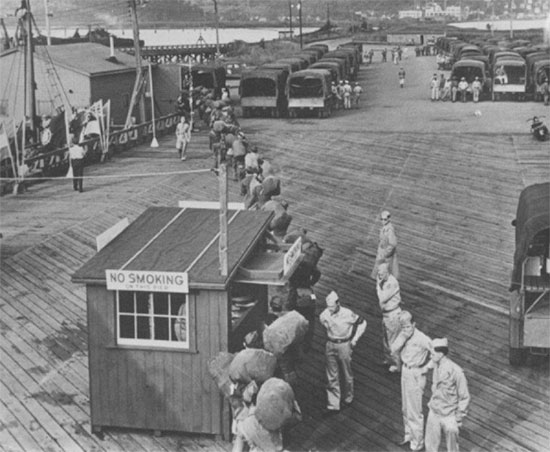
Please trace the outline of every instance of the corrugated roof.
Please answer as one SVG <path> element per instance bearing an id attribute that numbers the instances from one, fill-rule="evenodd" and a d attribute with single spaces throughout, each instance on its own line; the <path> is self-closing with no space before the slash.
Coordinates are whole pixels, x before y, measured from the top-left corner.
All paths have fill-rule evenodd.
<path id="1" fill-rule="evenodd" d="M 51 46 L 36 46 L 35 51 L 38 58 L 43 59 L 47 59 L 47 51 L 54 63 L 80 73 L 87 74 L 92 76 L 106 73 L 135 71 L 136 66 L 135 57 L 115 50 L 115 54 L 116 60 L 110 58 L 110 48 L 96 43 L 76 43 Z"/>

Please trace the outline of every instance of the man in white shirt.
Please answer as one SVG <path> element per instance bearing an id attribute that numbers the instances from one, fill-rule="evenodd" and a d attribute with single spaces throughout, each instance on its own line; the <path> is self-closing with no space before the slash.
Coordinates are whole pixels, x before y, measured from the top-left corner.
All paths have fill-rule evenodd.
<path id="1" fill-rule="evenodd" d="M 356 314 L 349 309 L 341 306 L 336 292 L 331 291 L 326 298 L 327 307 L 320 315 L 320 321 L 327 331 L 327 340 L 325 352 L 326 358 L 327 391 L 327 407 L 324 414 L 331 415 L 339 413 L 341 405 L 348 406 L 352 403 L 354 395 L 354 385 L 351 365 L 352 351 L 358 341 L 365 331 L 367 324 L 366 320 Z M 343 395 L 341 394 L 339 368 L 342 369 L 344 382 Z"/>
<path id="2" fill-rule="evenodd" d="M 355 107 L 358 108 L 359 108 L 360 100 L 361 95 L 363 91 L 362 87 L 360 86 L 358 82 L 355 82 L 355 85 L 353 89 L 354 101 Z"/>
<path id="3" fill-rule="evenodd" d="M 392 344 L 392 353 L 399 354 L 402 365 L 401 374 L 402 411 L 405 435 L 400 445 L 410 444 L 411 451 L 419 451 L 424 449 L 424 419 L 422 409 L 422 399 L 426 383 L 426 374 L 429 368 L 429 360 L 432 350 L 432 340 L 418 329 L 409 311 L 402 311 L 399 316 L 401 332 L 398 338 Z"/>
<path id="4" fill-rule="evenodd" d="M 185 116 L 182 116 L 181 119 L 176 128 L 176 148 L 178 152 L 179 156 L 182 161 L 186 160 L 186 154 L 187 146 L 190 140 L 191 136 L 190 124 L 187 121 Z"/>
<path id="5" fill-rule="evenodd" d="M 72 167 L 73 173 L 73 189 L 76 191 L 83 192 L 83 178 L 84 158 L 86 154 L 86 150 L 81 146 L 79 145 L 77 136 L 73 134 L 72 139 L 72 143 L 69 149 L 69 153 L 70 163 Z"/>
<path id="6" fill-rule="evenodd" d="M 383 318 L 382 326 L 383 330 L 383 340 L 384 364 L 389 365 L 389 372 L 394 373 L 399 372 L 400 368 L 400 361 L 391 352 L 390 345 L 395 341 L 401 330 L 399 317 L 401 312 L 400 303 L 401 305 L 400 287 L 396 278 L 389 273 L 389 268 L 387 263 L 379 264 L 376 285 L 377 294 Z"/>

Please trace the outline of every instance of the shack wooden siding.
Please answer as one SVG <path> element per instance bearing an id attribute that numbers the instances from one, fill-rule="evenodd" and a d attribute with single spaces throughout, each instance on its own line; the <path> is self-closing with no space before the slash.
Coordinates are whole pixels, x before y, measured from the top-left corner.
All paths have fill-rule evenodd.
<path id="1" fill-rule="evenodd" d="M 220 394 L 208 371 L 208 363 L 219 351 L 228 349 L 228 308 L 226 291 L 208 291 L 192 292 L 189 297 L 191 318 L 190 327 L 195 336 L 190 343 L 197 346 L 191 351 L 148 349 L 133 349 L 128 346 L 120 347 L 116 345 L 115 295 L 102 286 L 88 286 L 88 312 L 91 410 L 93 426 L 102 427 L 111 426 L 170 431 L 222 434 L 224 426 L 228 428 L 228 420 L 222 417 L 222 402 Z"/>

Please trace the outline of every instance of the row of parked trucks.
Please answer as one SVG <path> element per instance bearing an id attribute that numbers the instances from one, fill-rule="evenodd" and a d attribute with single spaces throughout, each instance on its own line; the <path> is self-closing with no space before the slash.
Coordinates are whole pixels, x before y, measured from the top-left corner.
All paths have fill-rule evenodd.
<path id="1" fill-rule="evenodd" d="M 510 42 L 487 42 L 477 41 L 469 43 L 450 37 L 440 37 L 436 44 L 439 52 L 444 53 L 448 66 L 443 69 L 451 69 L 451 76 L 460 81 L 463 76 L 470 85 L 478 76 L 483 86 L 482 97 L 490 98 L 494 101 L 499 100 L 505 96 L 520 100 L 532 99 L 536 101 L 542 100 L 543 80 L 550 80 L 550 47 L 546 45 L 531 45 L 529 41 L 521 40 Z"/>
<path id="2" fill-rule="evenodd" d="M 331 87 L 332 82 L 338 83 L 342 80 L 355 80 L 362 60 L 362 44 L 350 42 L 342 45 L 337 49 L 330 52 L 327 44 L 313 44 L 303 49 L 298 53 L 263 65 L 252 70 L 242 71 L 239 89 L 243 117 L 259 116 L 284 117 L 295 117 L 302 113 L 316 114 L 319 118 L 330 116 L 334 108 Z"/>

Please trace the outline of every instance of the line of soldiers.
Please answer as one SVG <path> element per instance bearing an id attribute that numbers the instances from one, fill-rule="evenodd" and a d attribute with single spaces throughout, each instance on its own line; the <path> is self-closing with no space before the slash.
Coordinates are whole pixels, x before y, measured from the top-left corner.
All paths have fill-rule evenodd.
<path id="1" fill-rule="evenodd" d="M 232 358 L 232 371 L 221 371 L 218 363 L 211 372 L 222 392 L 230 402 L 232 407 L 234 440 L 233 451 L 283 451 L 283 433 L 285 429 L 301 420 L 301 411 L 294 397 L 294 390 L 298 381 L 297 366 L 306 352 L 311 348 L 316 311 L 316 299 L 313 288 L 322 275 L 317 265 L 324 251 L 310 236 L 304 228 L 288 232 L 293 217 L 288 213 L 288 203 L 281 197 L 281 180 L 276 176 L 274 166 L 259 154 L 257 147 L 250 144 L 241 129 L 225 114 L 218 116 L 214 114 L 210 136 L 211 148 L 217 163 L 226 162 L 233 170 L 234 179 L 239 182 L 246 209 L 273 211 L 274 215 L 268 227 L 268 248 L 285 249 L 300 241 L 301 260 L 289 279 L 285 292 L 270 297 L 268 314 L 260 323 L 257 328 L 246 335 L 243 342 L 244 349 Z M 269 397 L 261 397 L 262 391 L 267 392 Z"/>
<path id="2" fill-rule="evenodd" d="M 359 109 L 361 95 L 363 90 L 359 83 L 355 82 L 353 88 L 348 80 L 340 80 L 338 84 L 334 82 L 331 83 L 332 104 L 337 110 L 342 109 L 351 109 L 352 105 Z"/>
<path id="3" fill-rule="evenodd" d="M 455 103 L 459 99 L 463 102 L 467 101 L 468 93 L 472 92 L 472 98 L 475 103 L 479 102 L 480 96 L 483 89 L 482 83 L 477 75 L 471 85 L 467 82 L 465 77 L 461 77 L 460 81 L 455 77 L 445 77 L 442 73 L 438 79 L 437 74 L 433 74 L 430 84 L 430 97 L 432 101 L 445 101 L 450 100 Z"/>
<path id="4" fill-rule="evenodd" d="M 438 452 L 441 440 L 441 431 L 444 433 L 448 451 L 458 451 L 458 442 L 459 430 L 466 415 L 470 400 L 467 382 L 462 369 L 447 357 L 449 349 L 447 338 L 431 339 L 417 328 L 412 314 L 401 307 L 402 302 L 399 284 L 399 268 L 397 254 L 397 239 L 389 212 L 384 210 L 380 217 L 382 224 L 375 263 L 371 276 L 376 279 L 376 289 L 380 308 L 382 312 L 384 364 L 388 366 L 389 373 L 401 373 L 402 408 L 404 429 L 404 437 L 400 445 L 409 444 L 412 451 L 419 451 L 425 448 L 429 452 Z M 426 383 L 426 374 L 433 368 L 432 393 L 429 405 L 429 413 L 424 434 L 424 418 L 422 408 L 422 399 Z"/>

